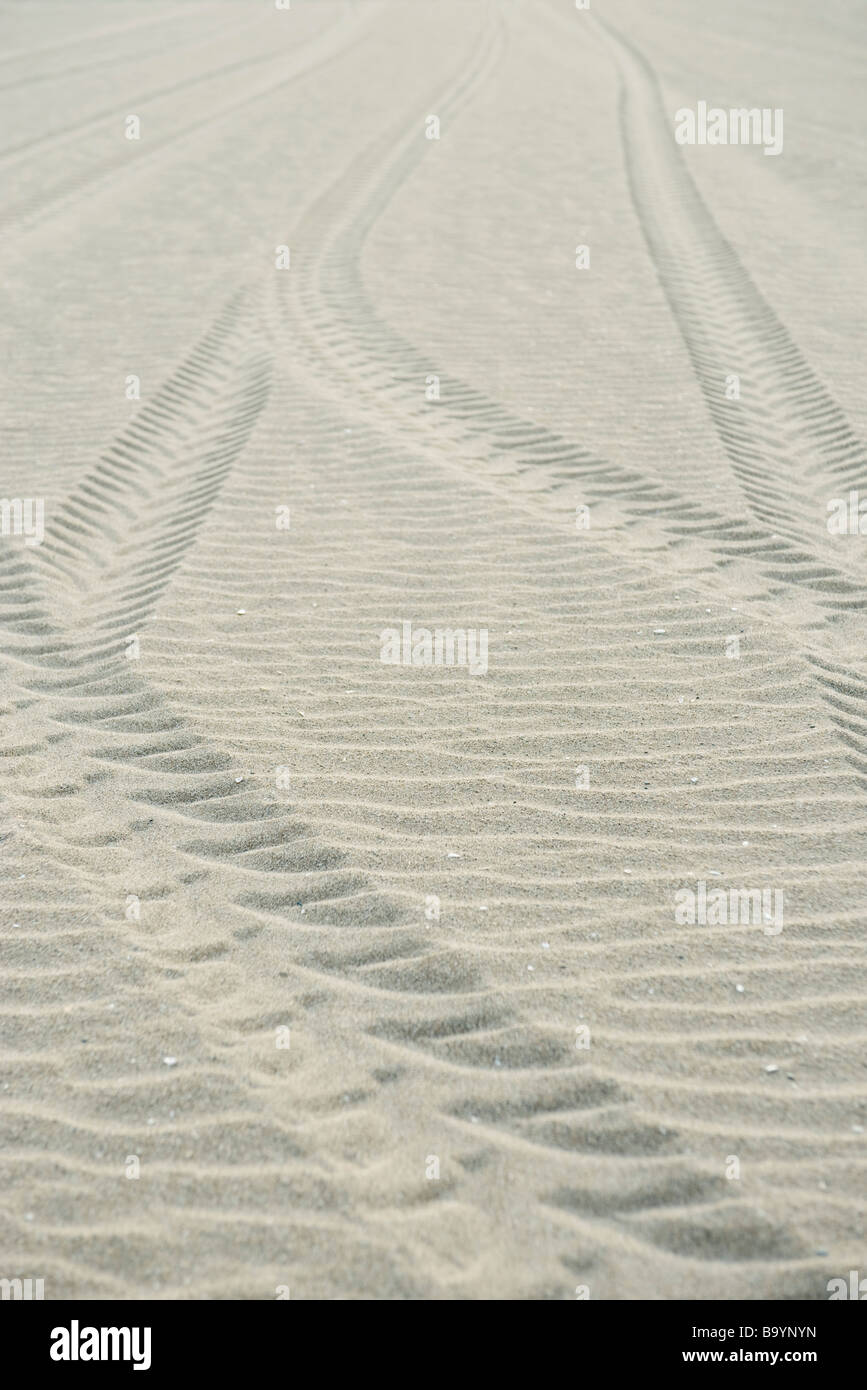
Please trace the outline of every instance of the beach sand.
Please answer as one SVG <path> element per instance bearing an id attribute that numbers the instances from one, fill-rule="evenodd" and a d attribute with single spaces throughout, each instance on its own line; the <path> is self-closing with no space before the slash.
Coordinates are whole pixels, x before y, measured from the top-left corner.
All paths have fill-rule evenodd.
<path id="1" fill-rule="evenodd" d="M 867 1115 L 865 872 L 867 538 L 828 532 L 828 502 L 867 487 L 864 69 L 867 21 L 854 5 L 609 1 L 580 12 L 569 0 L 293 0 L 289 10 L 235 0 L 6 4 L 1 3 L 3 498 L 42 501 L 45 537 L 0 536 L 2 881 L 0 926 L 0 1277 L 44 1277 L 46 1299 L 827 1299 L 827 1280 L 865 1266 Z M 677 145 L 674 112 L 697 104 L 784 110 L 785 148 Z M 383 631 L 486 633 L 487 668 L 382 661 Z M 704 923 L 676 919 L 686 889 L 718 907 Z"/>

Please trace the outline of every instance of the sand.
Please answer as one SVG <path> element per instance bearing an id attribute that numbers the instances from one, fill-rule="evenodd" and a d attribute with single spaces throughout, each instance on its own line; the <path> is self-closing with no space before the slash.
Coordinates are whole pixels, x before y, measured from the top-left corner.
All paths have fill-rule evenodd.
<path id="1" fill-rule="evenodd" d="M 828 532 L 828 502 L 866 487 L 863 69 L 867 26 L 854 5 L 609 1 L 583 13 L 567 0 L 293 0 L 289 10 L 231 0 L 20 4 L 1 3 L 3 498 L 42 500 L 45 537 L 1 536 L 3 885 L 0 906 L 0 1277 L 44 1278 L 46 1299 L 826 1299 L 828 1280 L 865 1267 L 865 786 L 867 779 L 866 537 Z M 674 111 L 697 103 L 785 110 L 785 149 L 676 145 Z M 487 634 L 487 668 L 382 661 L 383 633 L 409 624 L 424 658 L 426 630 Z M 678 921 L 686 889 L 717 911 Z"/>

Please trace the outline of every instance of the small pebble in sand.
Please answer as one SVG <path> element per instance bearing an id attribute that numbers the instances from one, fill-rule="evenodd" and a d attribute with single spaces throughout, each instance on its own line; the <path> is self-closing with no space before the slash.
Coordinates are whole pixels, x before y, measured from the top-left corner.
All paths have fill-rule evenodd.
<path id="1" fill-rule="evenodd" d="M 774 1064 L 769 1064 L 764 1067 L 765 1073 L 776 1073 L 779 1071 L 779 1067 Z"/>
<path id="2" fill-rule="evenodd" d="M 238 615 L 242 615 L 246 614 L 246 610 L 244 609 L 240 609 L 236 611 Z"/>
<path id="3" fill-rule="evenodd" d="M 654 635 L 666 635 L 666 630 L 664 629 L 654 629 Z"/>
<path id="4" fill-rule="evenodd" d="M 163 1061 L 166 1066 L 172 1067 L 177 1065 L 177 1058 L 170 1056 L 163 1057 Z"/>
<path id="5" fill-rule="evenodd" d="M 737 993 L 744 993 L 744 986 L 741 984 L 737 984 L 735 987 Z"/>
<path id="6" fill-rule="evenodd" d="M 528 965 L 527 968 L 528 971 L 534 971 L 534 966 L 532 965 Z"/>
<path id="7" fill-rule="evenodd" d="M 236 783 L 240 783 L 244 780 L 243 776 L 238 776 L 234 779 Z"/>
<path id="8" fill-rule="evenodd" d="M 542 948 L 545 949 L 549 949 L 549 943 L 547 942 L 543 942 L 542 944 Z"/>
<path id="9" fill-rule="evenodd" d="M 448 852 L 447 857 L 451 858 L 455 858 L 462 857 L 462 854 L 458 852 Z"/>
<path id="10" fill-rule="evenodd" d="M 859 1134 L 864 1134 L 864 1128 L 862 1125 L 854 1124 L 853 1123 L 852 1127 L 852 1132 Z"/>

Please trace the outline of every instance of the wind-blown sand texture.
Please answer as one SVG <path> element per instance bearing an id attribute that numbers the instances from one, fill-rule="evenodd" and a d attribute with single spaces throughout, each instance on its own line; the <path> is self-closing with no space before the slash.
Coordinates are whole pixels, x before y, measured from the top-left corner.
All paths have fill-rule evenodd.
<path id="1" fill-rule="evenodd" d="M 866 536 L 829 534 L 827 501 L 867 486 L 864 74 L 867 12 L 853 3 L 594 0 L 588 13 L 566 0 L 294 0 L 286 12 L 263 2 L 1 3 L 3 498 L 45 498 L 45 541 L 1 537 L 3 898 L 0 904 L 0 1277 L 45 1277 L 45 1298 L 556 1299 L 826 1299 L 827 1280 L 865 1266 L 867 1084 L 864 865 L 867 769 Z M 673 112 L 698 102 L 785 110 L 785 150 L 677 145 Z M 402 623 L 489 631 L 489 671 L 381 663 L 379 633 Z M 785 925 L 676 923 L 674 895 L 699 884 L 784 893 Z"/>

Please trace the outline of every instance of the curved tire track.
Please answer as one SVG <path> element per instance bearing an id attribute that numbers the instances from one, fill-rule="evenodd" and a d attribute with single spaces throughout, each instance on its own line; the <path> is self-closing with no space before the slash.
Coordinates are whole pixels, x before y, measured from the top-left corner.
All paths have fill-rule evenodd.
<path id="1" fill-rule="evenodd" d="M 732 522 L 682 498 L 673 488 L 598 460 L 563 437 L 517 417 L 432 364 L 387 325 L 368 302 L 360 275 L 360 256 L 367 235 L 409 173 L 423 157 L 424 145 L 407 120 L 369 148 L 308 213 L 296 231 L 295 243 L 315 250 L 296 281 L 277 285 L 276 332 L 323 394 L 345 405 L 347 398 L 389 423 L 441 465 L 444 450 L 476 482 L 478 466 L 488 466 L 499 496 L 510 495 L 500 460 L 513 457 L 512 475 L 537 471 L 567 487 L 578 477 L 598 495 L 626 496 L 638 515 L 668 509 L 701 533 L 716 528 L 726 543 Z M 684 1157 L 681 1137 L 638 1112 L 626 1089 L 559 1050 L 550 1057 L 551 1044 L 510 1009 L 503 1010 L 487 987 L 456 1011 L 450 998 L 420 1017 L 413 992 L 404 993 L 401 1014 L 369 1025 L 369 1031 L 393 1043 L 398 1057 L 407 1047 L 452 1070 L 461 1099 L 453 1102 L 449 1112 L 492 1145 L 503 1135 L 508 1148 L 541 1145 L 549 1160 L 566 1153 L 578 1168 L 596 1152 L 619 1156 L 626 1164 L 651 1149 L 661 1174 L 657 1194 L 616 1197 L 592 1193 L 586 1200 L 576 1186 L 538 1197 L 566 1213 L 564 1240 L 575 1237 L 569 1221 L 592 1213 L 619 1224 L 629 1214 L 636 1238 L 676 1253 L 688 1234 L 703 1230 L 707 1260 L 725 1260 L 725 1236 L 735 1226 L 746 1258 L 801 1260 L 806 1252 L 779 1227 L 732 1202 L 731 1186 L 708 1175 Z M 431 97 L 427 106 L 450 120 L 473 95 L 495 61 L 502 35 L 498 28 L 486 35 L 449 91 Z M 444 398 L 433 409 L 421 400 L 424 377 L 435 370 L 441 378 Z M 348 954 L 332 953 L 334 967 L 343 974 L 354 963 Z M 685 1210 L 669 1220 L 656 1209 L 680 1204 Z M 467 1097 L 467 1079 L 478 1075 L 480 1093 Z M 499 1077 L 489 1067 L 505 1057 L 510 1065 Z"/>

